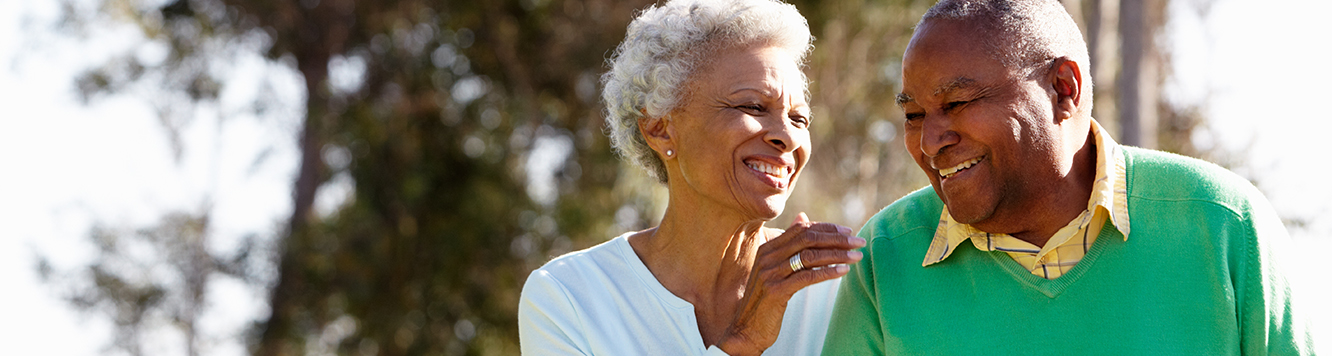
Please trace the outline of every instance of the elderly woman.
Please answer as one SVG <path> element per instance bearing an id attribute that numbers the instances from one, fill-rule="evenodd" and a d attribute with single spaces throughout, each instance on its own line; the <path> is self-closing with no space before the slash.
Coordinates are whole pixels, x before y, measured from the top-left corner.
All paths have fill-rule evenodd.
<path id="1" fill-rule="evenodd" d="M 611 139 L 617 150 L 664 183 L 669 193 L 668 207 L 658 227 L 624 234 L 598 246 L 558 257 L 528 276 L 518 311 L 523 354 L 596 355 L 690 355 L 713 354 L 748 355 L 815 355 L 821 349 L 839 279 L 861 255 L 855 249 L 865 244 L 847 228 L 827 223 L 811 223 L 802 213 L 786 231 L 765 227 L 764 223 L 778 216 L 811 154 L 806 80 L 799 67 L 812 46 L 807 22 L 793 6 L 772 0 L 674 0 L 645 10 L 632 22 L 604 77 Z"/>

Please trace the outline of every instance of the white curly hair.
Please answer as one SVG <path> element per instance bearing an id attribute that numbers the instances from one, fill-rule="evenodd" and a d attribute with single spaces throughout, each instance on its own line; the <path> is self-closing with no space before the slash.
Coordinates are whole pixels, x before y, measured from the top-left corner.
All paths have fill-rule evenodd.
<path id="1" fill-rule="evenodd" d="M 670 0 L 658 6 L 648 6 L 630 24 L 625 38 L 608 61 L 610 70 L 601 77 L 604 84 L 603 98 L 607 111 L 608 134 L 617 153 L 643 168 L 662 183 L 667 181 L 666 169 L 661 159 L 649 146 L 639 130 L 639 119 L 644 118 L 663 118 L 679 106 L 685 83 L 694 71 L 709 60 L 710 55 L 721 49 L 755 45 L 765 45 L 786 49 L 798 66 L 802 66 L 813 45 L 808 23 L 793 5 L 775 0 Z M 808 86 L 802 71 L 801 83 Z"/>

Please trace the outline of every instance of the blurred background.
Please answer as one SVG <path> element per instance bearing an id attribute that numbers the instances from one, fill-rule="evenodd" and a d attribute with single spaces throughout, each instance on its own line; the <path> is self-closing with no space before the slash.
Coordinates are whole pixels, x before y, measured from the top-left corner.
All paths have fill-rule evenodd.
<path id="1" fill-rule="evenodd" d="M 558 255 L 656 224 L 664 208 L 664 188 L 615 158 L 603 133 L 599 76 L 632 15 L 652 1 L 590 0 L 445 1 L 411 0 L 12 0 L 0 2 L 0 284 L 6 292 L 0 307 L 0 353 L 16 355 L 517 355 L 516 307 L 520 289 L 529 271 Z M 1065 0 L 1092 46 L 1096 117 L 1120 142 L 1176 152 L 1222 164 L 1254 182 L 1274 203 L 1297 244 L 1288 263 L 1310 281 L 1307 292 L 1319 324 L 1332 319 L 1329 260 L 1314 254 L 1332 248 L 1332 193 L 1323 156 L 1332 115 L 1320 106 L 1332 93 L 1327 62 L 1332 4 L 1315 0 Z M 806 71 L 812 83 L 814 157 L 777 227 L 786 226 L 795 213 L 856 228 L 878 209 L 928 182 L 901 148 L 902 113 L 891 102 L 900 85 L 900 55 L 918 18 L 933 1 L 792 1 L 808 19 L 817 42 Z"/>

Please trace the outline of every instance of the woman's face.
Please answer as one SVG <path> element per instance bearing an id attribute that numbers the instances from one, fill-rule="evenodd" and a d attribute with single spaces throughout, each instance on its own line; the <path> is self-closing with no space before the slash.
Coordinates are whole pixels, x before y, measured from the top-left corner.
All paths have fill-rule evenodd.
<path id="1" fill-rule="evenodd" d="M 780 214 L 791 191 L 810 154 L 809 124 L 810 120 L 809 106 L 804 95 L 803 79 L 792 54 L 781 48 L 762 46 L 721 49 L 687 81 L 680 107 L 672 113 L 667 127 L 674 143 L 674 164 L 667 163 L 672 175 L 670 187 L 673 198 L 692 199 L 691 204 L 714 205 L 737 212 L 748 219 L 770 220 Z"/>

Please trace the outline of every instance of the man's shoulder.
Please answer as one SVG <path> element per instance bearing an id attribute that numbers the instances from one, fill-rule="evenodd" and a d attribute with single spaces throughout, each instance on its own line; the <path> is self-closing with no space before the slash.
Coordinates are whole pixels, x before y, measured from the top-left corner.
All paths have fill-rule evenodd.
<path id="1" fill-rule="evenodd" d="M 1125 154 L 1126 162 L 1132 174 L 1132 169 L 1145 169 L 1160 173 L 1170 174 L 1180 176 L 1191 176 L 1203 178 L 1234 176 L 1229 170 L 1210 162 L 1203 160 L 1174 153 L 1132 146 L 1120 146 Z"/>
<path id="2" fill-rule="evenodd" d="M 1225 206 L 1234 211 L 1249 210 L 1255 199 L 1266 200 L 1251 182 L 1227 169 L 1213 163 L 1194 158 L 1166 152 L 1127 146 L 1123 146 L 1127 167 L 1127 176 L 1128 196 L 1134 199 L 1150 201 L 1206 201 Z"/>
<path id="3" fill-rule="evenodd" d="M 860 235 L 868 240 L 872 238 L 885 238 L 892 239 L 914 230 L 927 229 L 932 232 L 937 226 L 944 205 L 931 186 L 925 186 L 897 200 L 881 210 L 868 220 L 863 227 Z"/>

